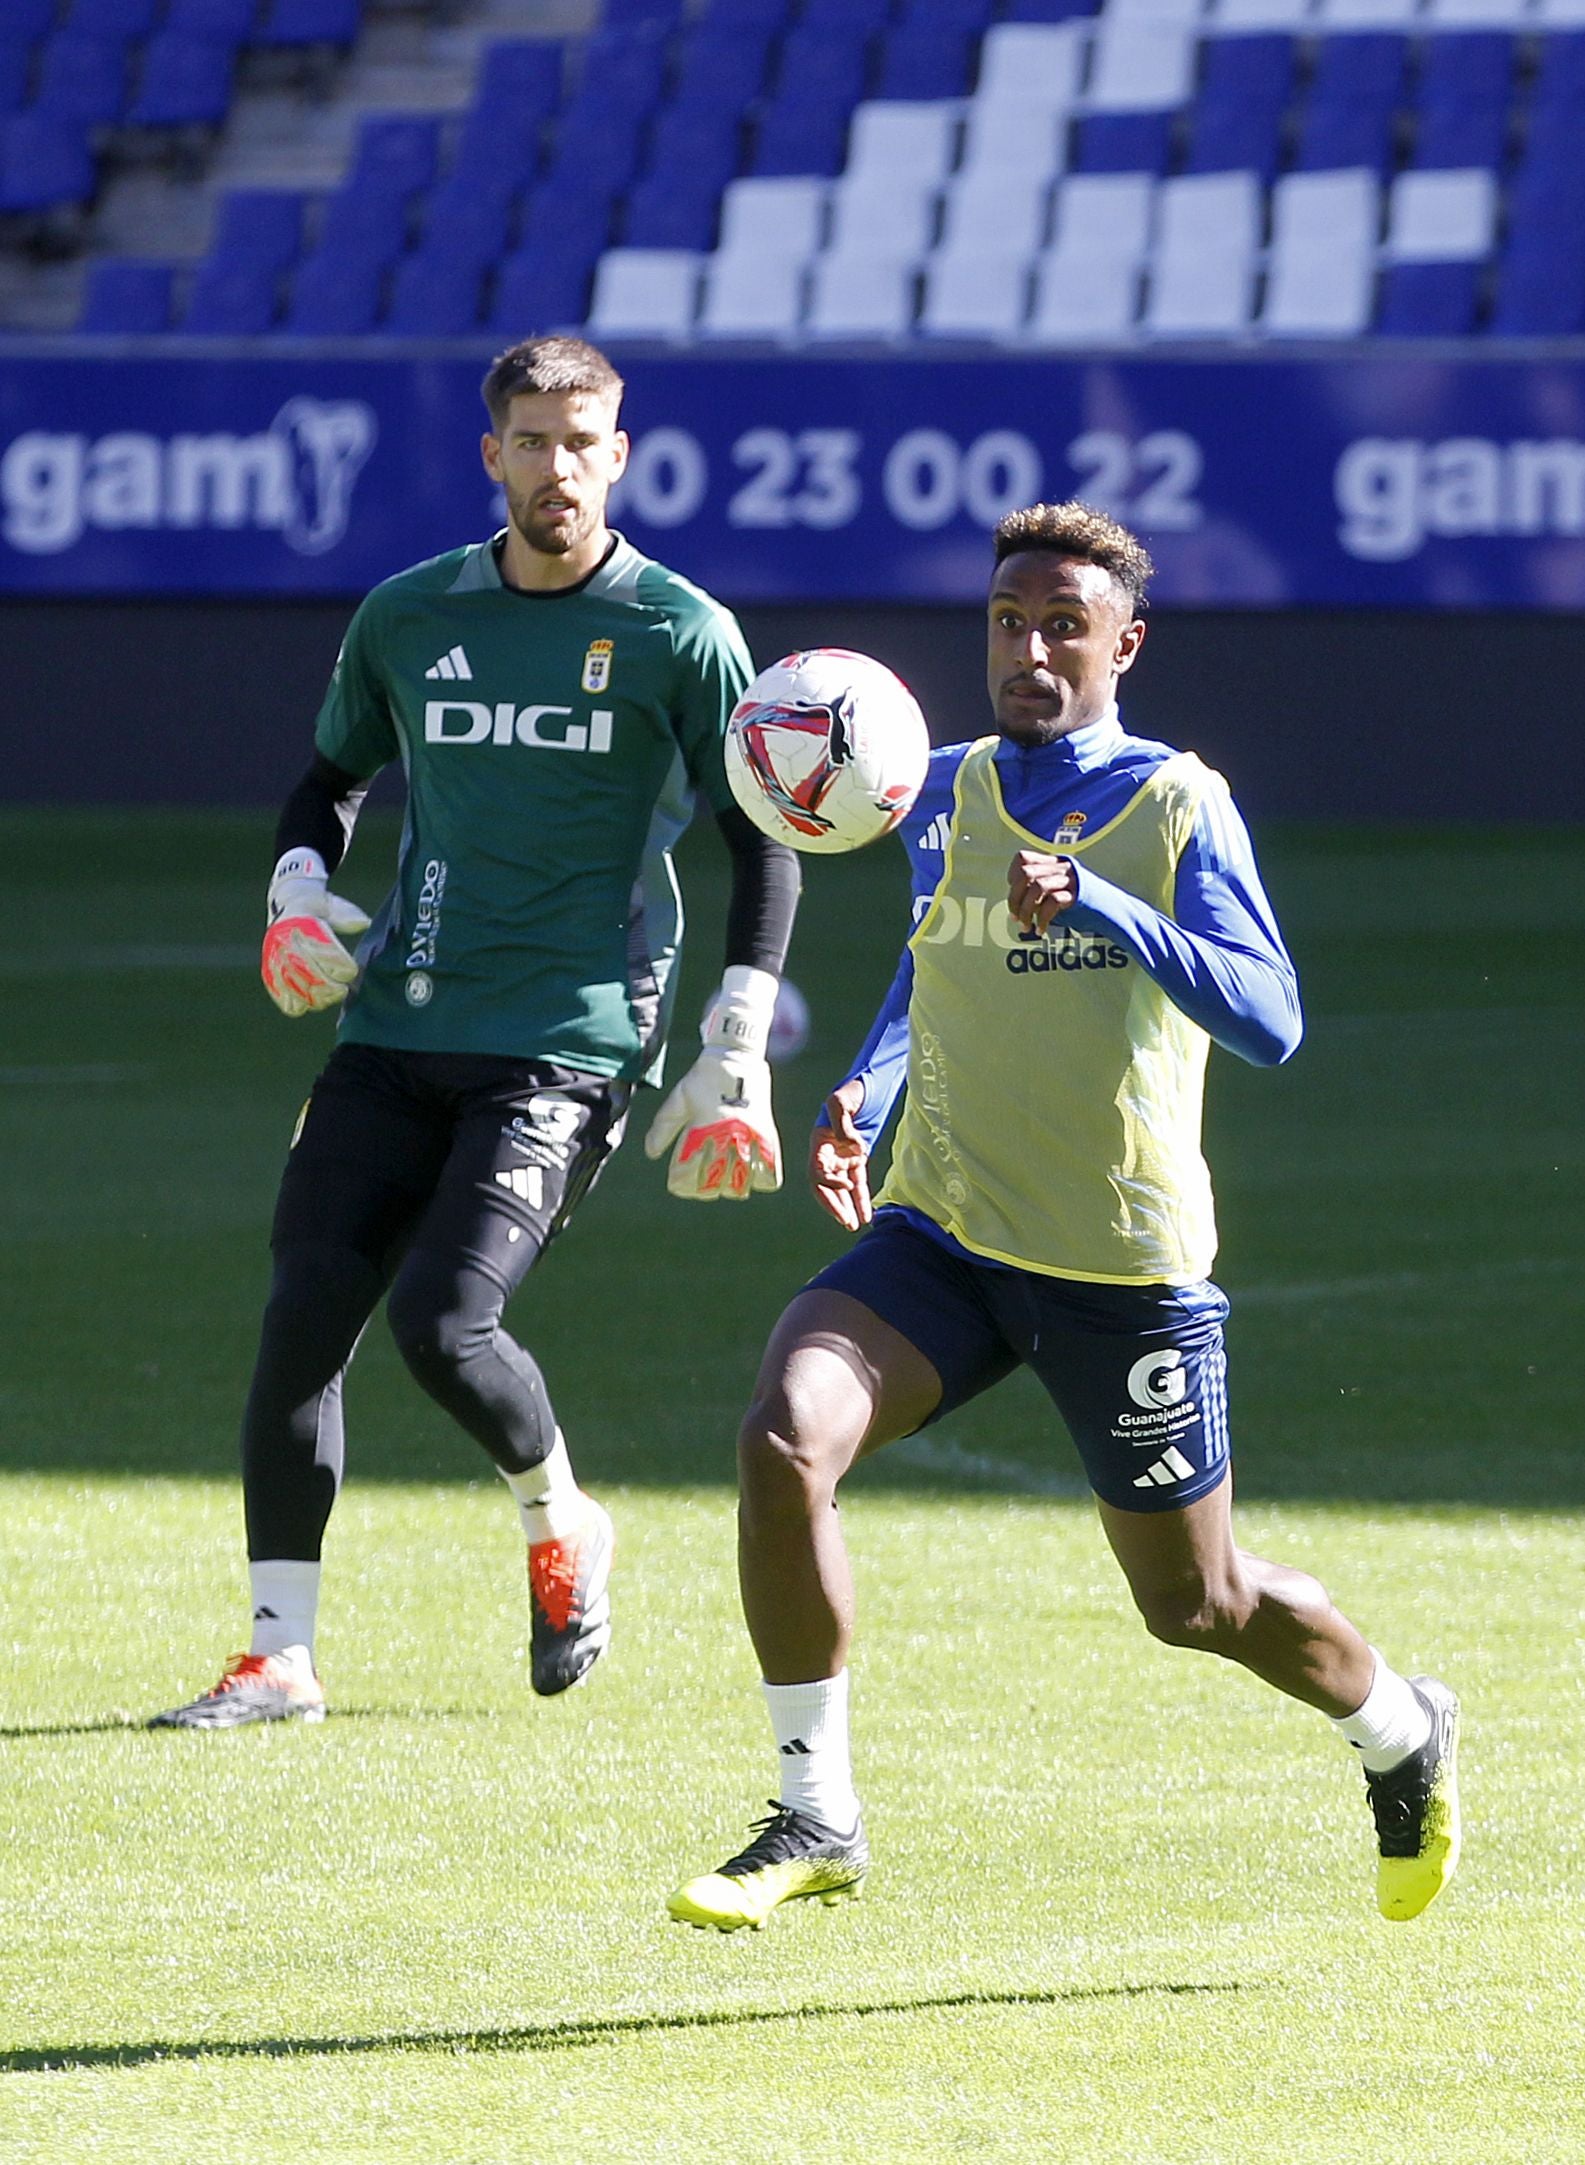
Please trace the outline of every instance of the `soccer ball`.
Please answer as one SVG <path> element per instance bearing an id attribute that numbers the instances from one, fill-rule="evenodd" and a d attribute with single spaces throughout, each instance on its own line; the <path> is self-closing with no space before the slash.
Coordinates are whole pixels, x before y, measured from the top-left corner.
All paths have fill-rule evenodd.
<path id="1" fill-rule="evenodd" d="M 773 839 L 808 853 L 840 853 L 860 848 L 892 830 L 913 805 L 924 780 L 929 752 L 928 732 L 920 708 L 903 682 L 882 664 L 863 654 L 832 648 L 797 652 L 763 670 L 746 689 L 729 718 L 724 748 L 727 777 L 736 800 L 758 827 Z"/>

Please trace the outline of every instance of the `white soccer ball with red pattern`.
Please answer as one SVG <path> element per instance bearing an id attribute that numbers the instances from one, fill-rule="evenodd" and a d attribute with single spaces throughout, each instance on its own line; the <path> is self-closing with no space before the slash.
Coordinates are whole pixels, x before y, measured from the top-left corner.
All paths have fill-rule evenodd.
<path id="1" fill-rule="evenodd" d="M 924 781 L 930 743 L 924 717 L 908 688 L 888 667 L 862 654 L 832 647 L 795 653 L 759 672 L 730 715 L 724 748 L 727 777 L 737 802 L 764 833 L 805 853 L 842 853 L 865 846 L 892 830 L 911 808 Z"/>

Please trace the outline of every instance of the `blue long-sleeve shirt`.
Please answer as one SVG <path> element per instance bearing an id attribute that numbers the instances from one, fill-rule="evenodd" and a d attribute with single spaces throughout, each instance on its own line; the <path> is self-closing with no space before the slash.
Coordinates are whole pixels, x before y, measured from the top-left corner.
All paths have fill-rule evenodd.
<path id="1" fill-rule="evenodd" d="M 1303 1030 L 1297 978 L 1261 883 L 1247 829 L 1229 799 L 1208 792 L 1178 866 L 1172 916 L 1161 913 L 1075 860 L 1079 896 L 1061 922 L 1120 942 L 1176 1005 L 1220 1044 L 1256 1065 L 1278 1065 L 1296 1049 Z M 1114 711 L 1093 724 L 1047 745 L 1028 747 L 1004 738 L 994 756 L 1006 810 L 1032 833 L 1054 837 L 1065 814 L 1080 813 L 1092 834 L 1121 812 L 1156 766 L 1174 755 L 1172 747 L 1126 735 Z M 913 955 L 907 945 L 885 1001 L 845 1080 L 861 1079 L 865 1090 L 854 1124 L 872 1150 L 905 1082 Z M 934 751 L 921 795 L 899 830 L 911 861 L 914 924 L 921 920 L 942 875 L 957 769 L 969 746 L 959 744 Z"/>

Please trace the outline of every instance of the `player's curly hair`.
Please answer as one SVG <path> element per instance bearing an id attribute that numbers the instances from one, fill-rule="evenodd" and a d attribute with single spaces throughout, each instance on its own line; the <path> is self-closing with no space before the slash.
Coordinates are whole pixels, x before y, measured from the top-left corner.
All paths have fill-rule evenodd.
<path id="1" fill-rule="evenodd" d="M 512 398 L 525 394 L 584 394 L 620 402 L 624 387 L 623 380 L 602 351 L 584 340 L 562 334 L 523 339 L 494 359 L 480 389 L 497 433 L 504 424 Z"/>
<path id="2" fill-rule="evenodd" d="M 1106 569 L 1127 595 L 1136 614 L 1147 606 L 1146 587 L 1156 568 L 1144 544 L 1131 531 L 1099 509 L 1076 499 L 1054 504 L 1041 503 L 1008 513 L 994 528 L 995 562 L 1024 551 L 1043 550 L 1094 562 Z"/>

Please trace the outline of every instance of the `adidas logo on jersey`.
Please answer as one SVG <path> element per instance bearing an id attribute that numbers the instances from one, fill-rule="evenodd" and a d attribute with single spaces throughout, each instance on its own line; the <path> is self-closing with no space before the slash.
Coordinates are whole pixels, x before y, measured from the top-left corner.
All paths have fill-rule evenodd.
<path id="1" fill-rule="evenodd" d="M 499 1170 L 493 1176 L 496 1184 L 536 1209 L 543 1207 L 544 1193 L 543 1171 L 537 1165 Z"/>
<path id="2" fill-rule="evenodd" d="M 1142 1488 L 1173 1485 L 1191 1477 L 1196 1470 L 1188 1459 L 1174 1446 L 1169 1446 L 1168 1450 L 1148 1468 L 1144 1474 L 1135 1478 L 1132 1485 Z"/>
<path id="3" fill-rule="evenodd" d="M 458 643 L 424 672 L 427 679 L 472 681 L 473 672 L 463 647 Z"/>
<path id="4" fill-rule="evenodd" d="M 942 812 L 936 816 L 918 839 L 914 847 L 921 851 L 943 853 L 947 846 L 950 828 L 950 816 Z"/>

